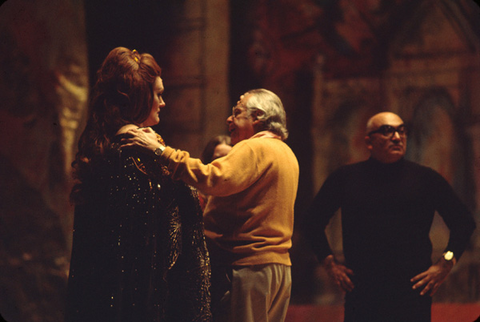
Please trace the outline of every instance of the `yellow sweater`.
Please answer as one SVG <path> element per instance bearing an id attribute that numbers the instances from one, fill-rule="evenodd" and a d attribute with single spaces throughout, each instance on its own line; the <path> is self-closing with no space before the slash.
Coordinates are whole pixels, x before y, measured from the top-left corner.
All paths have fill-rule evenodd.
<path id="1" fill-rule="evenodd" d="M 210 252 L 214 263 L 243 266 L 276 263 L 291 266 L 289 251 L 293 232 L 294 214 L 294 205 L 298 187 L 299 167 L 295 155 L 282 140 L 274 138 L 259 137 L 241 141 L 236 144 L 227 156 L 214 160 L 211 164 L 205 165 L 198 159 L 190 158 L 188 152 L 166 148 L 162 155 L 175 179 L 180 179 L 197 188 L 204 193 L 211 196 L 206 206 L 204 215 L 206 235 L 209 240 Z"/>

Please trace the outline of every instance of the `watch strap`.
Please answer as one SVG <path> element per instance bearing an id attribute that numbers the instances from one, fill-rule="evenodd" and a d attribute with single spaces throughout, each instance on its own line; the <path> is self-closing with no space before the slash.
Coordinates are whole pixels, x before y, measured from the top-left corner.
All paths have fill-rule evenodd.
<path id="1" fill-rule="evenodd" d="M 157 156 L 161 156 L 165 149 L 165 146 L 161 145 L 161 146 L 157 148 L 154 150 L 154 154 Z"/>

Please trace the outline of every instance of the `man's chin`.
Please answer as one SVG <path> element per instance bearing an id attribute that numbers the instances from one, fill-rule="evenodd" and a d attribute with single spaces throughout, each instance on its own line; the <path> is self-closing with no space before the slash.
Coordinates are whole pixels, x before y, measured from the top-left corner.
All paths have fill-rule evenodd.
<path id="1" fill-rule="evenodd" d="M 374 155 L 373 158 L 383 163 L 393 163 L 398 161 L 399 160 L 404 157 L 404 152 L 399 150 L 393 151 L 394 150 L 390 150 L 389 153 L 377 155 Z"/>
<path id="2" fill-rule="evenodd" d="M 391 161 L 389 162 L 395 162 L 399 160 L 404 157 L 404 151 L 396 150 L 391 152 L 388 159 Z"/>

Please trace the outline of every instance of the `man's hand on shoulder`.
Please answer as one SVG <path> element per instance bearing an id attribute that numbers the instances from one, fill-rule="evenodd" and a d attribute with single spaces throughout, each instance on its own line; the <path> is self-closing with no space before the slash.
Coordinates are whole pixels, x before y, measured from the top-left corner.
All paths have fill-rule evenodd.
<path id="1" fill-rule="evenodd" d="M 121 148 L 134 148 L 143 152 L 148 153 L 153 156 L 159 156 L 163 151 L 165 147 L 158 141 L 158 137 L 155 131 L 149 127 L 144 128 L 128 129 L 125 134 L 127 136 L 121 140 Z"/>

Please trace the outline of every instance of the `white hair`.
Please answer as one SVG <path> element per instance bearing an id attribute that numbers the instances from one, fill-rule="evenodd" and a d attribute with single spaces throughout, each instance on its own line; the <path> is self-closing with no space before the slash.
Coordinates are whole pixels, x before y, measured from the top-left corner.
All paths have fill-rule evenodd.
<path id="1" fill-rule="evenodd" d="M 246 106 L 249 115 L 255 114 L 258 120 L 262 122 L 264 130 L 268 130 L 280 136 L 283 141 L 288 137 L 288 131 L 286 125 L 286 113 L 280 98 L 274 93 L 265 89 L 254 89 L 245 93 L 251 95 L 248 100 Z M 255 111 L 260 111 L 264 113 L 258 113 Z"/>

